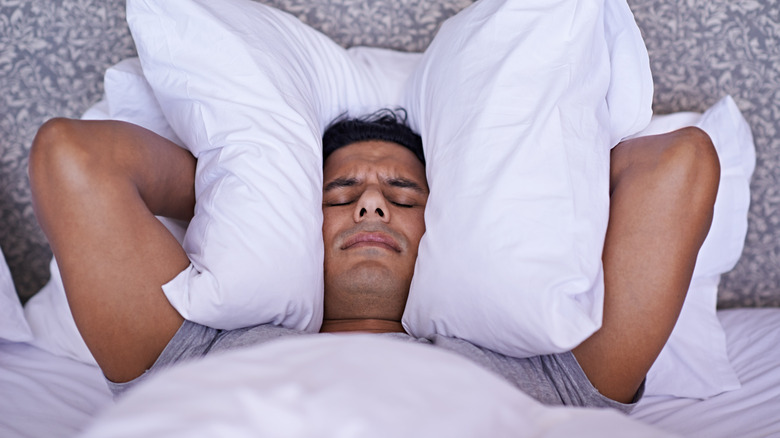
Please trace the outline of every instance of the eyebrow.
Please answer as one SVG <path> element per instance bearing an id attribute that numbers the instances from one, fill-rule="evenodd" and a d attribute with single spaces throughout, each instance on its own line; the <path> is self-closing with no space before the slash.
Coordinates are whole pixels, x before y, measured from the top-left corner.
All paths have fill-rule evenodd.
<path id="1" fill-rule="evenodd" d="M 355 178 L 347 178 L 341 177 L 334 180 L 327 184 L 324 188 L 324 192 L 328 192 L 328 191 L 340 188 L 350 187 L 358 185 L 359 181 Z"/>
<path id="2" fill-rule="evenodd" d="M 385 179 L 385 180 L 382 182 L 393 187 L 409 189 L 413 190 L 421 194 L 427 194 L 426 190 L 416 182 L 410 179 L 402 177 L 393 177 Z M 333 180 L 326 185 L 323 191 L 326 192 L 337 189 L 351 187 L 358 185 L 361 182 L 356 178 L 349 178 L 341 177 Z"/>
<path id="3" fill-rule="evenodd" d="M 400 177 L 396 177 L 394 178 L 389 178 L 385 180 L 385 183 L 391 186 L 401 188 L 406 188 L 411 189 L 421 194 L 425 194 L 427 193 L 419 184 L 412 180 L 406 178 Z"/>

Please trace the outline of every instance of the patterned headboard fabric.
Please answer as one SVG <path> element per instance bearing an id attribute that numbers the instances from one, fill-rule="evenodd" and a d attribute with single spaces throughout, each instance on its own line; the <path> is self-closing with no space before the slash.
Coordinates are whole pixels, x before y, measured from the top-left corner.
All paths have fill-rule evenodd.
<path id="1" fill-rule="evenodd" d="M 737 267 L 723 278 L 719 300 L 720 307 L 780 306 L 780 170 L 780 10 L 774 1 L 742 0 L 629 0 L 647 44 L 656 87 L 654 106 L 656 113 L 704 110 L 726 94 L 732 95 L 752 127 L 759 158 L 753 180 L 748 236 L 744 253 Z M 39 125 L 53 116 L 78 117 L 102 95 L 102 75 L 107 67 L 136 53 L 125 21 L 124 0 L 0 0 L 0 207 L 0 243 L 23 301 L 35 293 L 46 282 L 51 252 L 35 220 L 26 169 L 30 144 Z M 294 14 L 345 46 L 370 45 L 409 51 L 424 51 L 442 21 L 468 5 L 473 0 L 261 0 Z"/>

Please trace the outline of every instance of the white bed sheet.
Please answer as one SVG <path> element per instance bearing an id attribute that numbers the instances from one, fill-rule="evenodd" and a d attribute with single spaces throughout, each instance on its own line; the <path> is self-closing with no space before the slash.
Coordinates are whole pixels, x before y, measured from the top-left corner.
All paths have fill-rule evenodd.
<path id="1" fill-rule="evenodd" d="M 631 416 L 636 419 L 684 436 L 713 438 L 724 437 L 780 437 L 780 309 L 736 309 L 718 312 L 726 332 L 729 355 L 742 383 L 741 389 L 725 393 L 706 400 L 680 399 L 669 397 L 646 397 Z M 0 437 L 72 437 L 84 430 L 101 411 L 114 403 L 98 368 L 69 359 L 56 356 L 24 343 L 0 343 Z"/>
<path id="2" fill-rule="evenodd" d="M 72 437 L 79 433 L 106 407 L 113 404 L 112 397 L 100 371 L 97 367 L 54 355 L 25 343 L 0 343 L 0 437 L 7 438 Z"/>
<path id="3" fill-rule="evenodd" d="M 733 309 L 717 312 L 726 333 L 728 353 L 734 368 L 742 384 L 740 389 L 727 392 L 705 400 L 665 397 L 645 397 L 630 416 L 687 437 L 724 438 L 780 437 L 780 309 Z"/>

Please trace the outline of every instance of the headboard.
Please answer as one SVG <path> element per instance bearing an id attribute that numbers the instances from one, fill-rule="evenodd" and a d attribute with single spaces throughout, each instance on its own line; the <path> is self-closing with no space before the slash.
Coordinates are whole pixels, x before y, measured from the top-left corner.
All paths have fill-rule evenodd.
<path id="1" fill-rule="evenodd" d="M 780 192 L 780 16 L 774 3 L 745 0 L 629 0 L 649 50 L 656 90 L 653 107 L 658 114 L 680 111 L 702 111 L 727 94 L 732 95 L 752 127 L 757 151 L 757 165 L 753 180 L 748 234 L 744 253 L 736 268 L 723 278 L 718 299 L 720 307 L 780 307 Z M 136 53 L 124 17 L 125 0 L 63 0 L 56 2 L 23 0 L 16 2 L 0 2 L 0 184 L 0 243 L 23 301 L 30 297 L 46 282 L 51 253 L 34 216 L 26 170 L 29 148 L 38 126 L 53 116 L 78 117 L 102 95 L 102 75 L 107 67 Z M 262 0 L 269 4 L 289 11 L 345 46 L 370 45 L 409 51 L 423 51 L 443 20 L 470 4 L 471 0 L 414 1 L 410 0 Z"/>

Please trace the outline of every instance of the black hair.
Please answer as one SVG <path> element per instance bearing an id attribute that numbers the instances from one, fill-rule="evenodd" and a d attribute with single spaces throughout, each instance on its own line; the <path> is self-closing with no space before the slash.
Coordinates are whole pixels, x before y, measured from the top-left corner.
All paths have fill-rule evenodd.
<path id="1" fill-rule="evenodd" d="M 425 165 L 424 156 L 421 137 L 407 125 L 407 114 L 405 109 L 399 107 L 395 110 L 383 109 L 369 115 L 358 118 L 349 118 L 342 116 L 336 119 L 325 131 L 323 135 L 323 162 L 337 149 L 357 142 L 375 140 L 392 142 L 400 145 L 410 150 Z"/>

